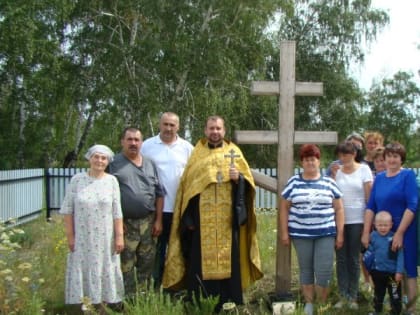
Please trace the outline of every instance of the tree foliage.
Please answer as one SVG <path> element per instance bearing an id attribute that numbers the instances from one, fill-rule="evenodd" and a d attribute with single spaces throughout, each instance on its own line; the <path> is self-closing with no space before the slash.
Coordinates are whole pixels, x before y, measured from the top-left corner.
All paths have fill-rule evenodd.
<path id="1" fill-rule="evenodd" d="M 364 58 L 363 43 L 371 41 L 376 37 L 381 28 L 385 26 L 389 19 L 385 12 L 371 7 L 371 2 L 364 0 L 349 1 L 335 0 L 323 0 L 313 1 L 301 0 L 296 2 L 293 10 L 281 15 L 278 36 L 278 40 L 297 40 L 296 77 L 298 81 L 321 81 L 324 85 L 324 97 L 296 97 L 295 128 L 299 130 L 322 130 L 337 131 L 341 140 L 353 130 L 363 130 L 360 105 L 363 101 L 363 94 L 358 85 L 349 74 L 348 68 L 351 63 L 363 62 Z M 272 72 L 275 80 L 278 80 L 278 56 L 272 59 Z M 334 147 L 325 148 L 326 160 L 332 158 Z"/>
<path id="2" fill-rule="evenodd" d="M 78 1 L 66 3 L 58 0 L 46 2 L 32 14 L 35 6 L 21 1 L 4 1 L 1 10 L 2 42 L 7 43 L 1 55 L 2 75 L 11 77 L 17 69 L 13 65 L 13 59 L 19 59 L 20 54 L 29 52 L 26 47 L 18 47 L 15 43 L 26 45 L 37 41 L 36 33 L 24 32 L 25 23 L 38 23 L 37 31 L 54 47 L 46 48 L 35 45 L 31 46 L 34 51 L 51 55 L 51 60 L 36 59 L 38 69 L 28 68 L 25 77 L 21 76 L 21 95 L 16 95 L 19 85 L 17 80 L 2 81 L 2 93 L 10 97 L 1 113 L 5 120 L 4 129 L 9 130 L 8 136 L 3 138 L 5 151 L 9 161 L 4 167 L 40 164 L 34 157 L 35 150 L 42 151 L 39 141 L 45 139 L 49 143 L 48 158 L 43 165 L 48 165 L 66 160 L 66 164 L 71 164 L 85 145 L 97 142 L 107 143 L 118 150 L 118 135 L 125 125 L 139 125 L 146 137 L 154 134 L 159 113 L 168 110 L 176 111 L 183 119 L 182 127 L 190 133 L 194 142 L 202 134 L 203 118 L 212 113 L 220 113 L 229 117 L 229 124 L 238 125 L 241 117 L 247 113 L 249 73 L 263 62 L 264 54 L 271 43 L 263 34 L 274 13 L 284 5 L 283 1 L 184 1 Z M 49 95 L 49 100 L 42 99 L 47 107 L 41 114 L 53 120 L 35 133 L 25 122 L 42 123 L 38 116 L 28 117 L 29 102 L 40 102 L 41 95 L 22 95 L 28 93 L 31 79 L 39 94 Z M 20 27 L 21 39 L 7 29 L 16 25 Z M 21 150 L 19 164 L 15 163 L 15 148 Z M 37 139 L 28 147 L 27 134 L 31 134 Z M 54 77 L 50 65 L 56 65 L 59 78 Z M 16 126 L 7 125 L 10 116 Z M 24 56 L 23 62 L 30 64 L 31 60 Z M 19 143 L 12 144 L 10 139 L 19 139 Z M 53 29 L 46 29 L 45 25 L 51 25 Z M 62 119 L 54 120 L 56 114 Z"/>
<path id="3" fill-rule="evenodd" d="M 94 143 L 104 143 L 118 151 L 120 131 L 127 125 L 139 126 L 146 137 L 156 134 L 159 114 L 168 110 L 176 112 L 181 116 L 181 133 L 195 143 L 202 135 L 205 118 L 213 113 L 225 116 L 229 136 L 237 129 L 277 130 L 278 104 L 277 98 L 251 96 L 249 90 L 251 80 L 278 80 L 279 66 L 279 40 L 297 40 L 297 79 L 301 81 L 323 81 L 325 93 L 323 97 L 298 97 L 296 101 L 296 130 L 338 130 L 341 136 L 354 129 L 367 129 L 370 104 L 382 103 L 381 98 L 391 97 L 391 93 L 363 95 L 357 84 L 348 74 L 348 63 L 363 61 L 362 41 L 372 41 L 378 32 L 388 21 L 386 13 L 372 8 L 369 0 L 326 1 L 250 0 L 233 1 L 221 0 L 206 1 L 130 0 L 87 1 L 49 0 L 39 2 L 16 0 L 4 0 L 0 5 L 0 138 L 1 168 L 34 167 L 73 165 L 84 150 Z M 268 167 L 276 165 L 275 146 L 249 146 L 243 148 L 252 166 Z M 407 85 L 397 86 L 416 98 Z M 280 24 L 272 24 L 278 16 Z M 408 127 L 400 132 L 411 132 Z"/>
<path id="4" fill-rule="evenodd" d="M 416 132 L 415 127 L 419 119 L 420 99 L 420 89 L 413 80 L 413 76 L 405 72 L 398 72 L 390 79 L 384 79 L 379 83 L 372 86 L 366 97 L 366 112 L 364 116 L 366 126 L 373 130 L 380 130 L 386 137 L 386 141 L 398 141 L 410 148 L 414 133 Z"/>

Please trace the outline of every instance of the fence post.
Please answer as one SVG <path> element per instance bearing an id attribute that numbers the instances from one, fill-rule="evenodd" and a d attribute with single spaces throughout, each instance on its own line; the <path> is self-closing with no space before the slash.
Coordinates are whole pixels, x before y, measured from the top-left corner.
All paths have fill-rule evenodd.
<path id="1" fill-rule="evenodd" d="M 47 221 L 51 221 L 51 210 L 50 191 L 50 174 L 48 168 L 45 168 L 44 171 L 45 182 L 46 192 L 45 196 L 46 200 L 46 219 Z"/>

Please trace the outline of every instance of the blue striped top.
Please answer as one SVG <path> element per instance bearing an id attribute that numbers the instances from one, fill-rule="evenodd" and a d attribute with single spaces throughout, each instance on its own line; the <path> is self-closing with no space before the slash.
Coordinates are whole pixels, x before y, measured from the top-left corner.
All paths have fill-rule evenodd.
<path id="1" fill-rule="evenodd" d="M 290 238 L 314 238 L 326 236 L 336 236 L 335 211 L 333 207 L 333 200 L 341 198 L 342 194 L 333 179 L 327 176 L 322 176 L 318 179 L 314 180 L 304 180 L 300 173 L 290 178 L 285 187 L 282 193 L 283 198 L 291 202 L 291 206 L 289 212 L 288 226 Z"/>

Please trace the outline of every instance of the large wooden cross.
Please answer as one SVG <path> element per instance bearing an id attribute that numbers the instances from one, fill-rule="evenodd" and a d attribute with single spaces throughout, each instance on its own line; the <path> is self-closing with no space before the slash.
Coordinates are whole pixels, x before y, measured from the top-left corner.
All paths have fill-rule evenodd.
<path id="1" fill-rule="evenodd" d="M 248 144 L 278 144 L 277 175 L 278 173 L 277 181 L 270 177 L 257 172 L 253 170 L 252 172 L 257 185 L 270 191 L 277 193 L 277 203 L 279 208 L 281 192 L 288 179 L 293 175 L 294 164 L 293 155 L 293 145 L 306 143 L 325 144 L 337 144 L 337 132 L 331 132 L 299 131 L 294 131 L 295 109 L 295 102 L 294 97 L 298 95 L 305 96 L 323 96 L 323 84 L 314 82 L 296 82 L 295 77 L 295 57 L 296 45 L 294 41 L 285 41 L 280 44 L 280 78 L 279 82 L 272 82 L 262 81 L 252 82 L 251 93 L 254 95 L 275 95 L 279 96 L 279 126 L 278 131 L 235 131 L 234 138 L 237 143 Z M 291 286 L 291 260 L 290 249 L 283 246 L 281 242 L 281 236 L 279 220 L 278 219 L 276 271 L 276 293 L 280 295 L 290 294 Z"/>

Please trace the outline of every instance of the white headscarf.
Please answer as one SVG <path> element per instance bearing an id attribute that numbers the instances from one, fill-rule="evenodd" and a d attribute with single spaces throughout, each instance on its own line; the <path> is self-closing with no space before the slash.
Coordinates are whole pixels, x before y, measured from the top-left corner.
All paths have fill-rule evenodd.
<path id="1" fill-rule="evenodd" d="M 98 144 L 96 144 L 89 148 L 86 154 L 85 153 L 85 157 L 88 161 L 95 153 L 105 154 L 110 164 L 113 160 L 114 154 L 112 150 L 108 147 L 104 145 Z"/>

